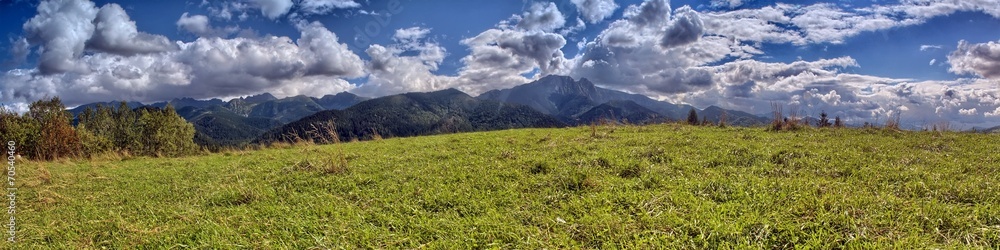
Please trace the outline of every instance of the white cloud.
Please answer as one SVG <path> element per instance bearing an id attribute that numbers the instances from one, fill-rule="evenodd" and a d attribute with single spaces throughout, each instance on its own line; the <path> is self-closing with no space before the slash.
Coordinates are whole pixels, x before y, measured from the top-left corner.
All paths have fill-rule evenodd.
<path id="1" fill-rule="evenodd" d="M 712 0 L 711 2 L 711 6 L 715 7 L 736 8 L 741 6 L 745 3 L 741 0 Z"/>
<path id="2" fill-rule="evenodd" d="M 412 28 L 399 29 L 394 33 L 393 39 L 397 41 L 402 42 L 409 44 L 412 43 L 416 43 L 425 38 L 429 34 L 431 30 L 427 28 L 419 27 L 410 27 Z"/>
<path id="3" fill-rule="evenodd" d="M 226 36 L 237 31 L 237 28 L 233 27 L 220 28 L 212 27 L 207 16 L 201 15 L 190 15 L 186 12 L 177 20 L 176 24 L 178 28 L 195 35 L 202 37 L 207 37 Z"/>
<path id="4" fill-rule="evenodd" d="M 974 74 L 983 77 L 993 79 L 1000 79 L 1000 43 L 991 41 L 987 43 L 972 44 L 962 39 L 958 44 L 957 49 L 948 56 L 948 61 L 951 65 L 948 71 L 958 74 Z"/>
<path id="5" fill-rule="evenodd" d="M 582 17 L 592 24 L 598 23 L 611 16 L 619 6 L 612 0 L 570 0 L 576 6 Z"/>
<path id="6" fill-rule="evenodd" d="M 131 20 L 127 13 L 117 4 L 111 3 L 101 7 L 93 22 L 95 26 L 95 31 L 93 35 L 87 43 L 88 48 L 105 52 L 123 55 L 132 55 L 142 53 L 151 53 L 168 51 L 176 49 L 176 45 L 172 44 L 167 38 L 161 35 L 154 35 L 142 32 L 138 32 L 135 22 Z"/>
<path id="7" fill-rule="evenodd" d="M 25 37 L 33 45 L 41 45 L 38 70 L 43 74 L 51 74 L 82 70 L 77 60 L 83 53 L 86 43 L 93 35 L 95 29 L 93 21 L 99 11 L 92 2 L 81 0 L 54 0 L 39 2 L 37 9 L 37 14 L 23 25 Z"/>
<path id="8" fill-rule="evenodd" d="M 976 108 L 973 108 L 969 109 L 960 109 L 959 112 L 961 115 L 972 116 L 977 115 L 978 113 Z"/>
<path id="9" fill-rule="evenodd" d="M 549 32 L 553 31 L 564 26 L 566 21 L 564 16 L 558 9 L 555 3 L 549 2 L 547 4 L 539 2 L 535 2 L 531 6 L 528 11 L 522 14 L 519 18 L 517 25 L 517 27 L 527 30 L 537 30 Z"/>
<path id="10" fill-rule="evenodd" d="M 362 5 L 352 0 L 303 0 L 298 3 L 301 12 L 308 15 L 321 15 L 326 14 L 336 9 L 358 8 Z"/>
<path id="11" fill-rule="evenodd" d="M 1000 117 L 1000 107 L 997 107 L 996 109 L 991 112 L 984 113 L 985 116 L 990 117 Z"/>
<path id="12" fill-rule="evenodd" d="M 929 63 L 930 66 L 932 66 L 936 63 L 936 59 L 931 59 Z"/>
<path id="13" fill-rule="evenodd" d="M 1000 19 L 1000 4 L 995 0 L 978 0 L 974 1 L 952 0 L 909 0 L 893 5 L 874 5 L 870 7 L 847 9 L 831 3 L 820 3 L 809 5 L 796 5 L 780 3 L 758 9 L 743 9 L 725 12 L 705 13 L 706 33 L 726 36 L 745 41 L 759 41 L 802 45 L 820 43 L 841 44 L 848 38 L 862 33 L 921 24 L 935 17 L 949 15 L 959 11 L 968 11 L 985 13 Z M 921 46 L 922 50 L 937 49 L 936 45 Z"/>
<path id="14" fill-rule="evenodd" d="M 284 15 L 290 11 L 293 5 L 292 0 L 250 0 L 255 6 L 261 10 L 261 14 L 266 17 L 273 20 Z"/>
<path id="15" fill-rule="evenodd" d="M 921 45 L 920 47 L 920 51 L 927 51 L 934 50 L 938 50 L 943 48 L 943 46 L 939 45 Z"/>
<path id="16" fill-rule="evenodd" d="M 0 91 L 0 101 L 7 103 L 26 103 L 48 96 L 60 96 L 69 106 L 91 102 L 126 99 L 145 102 L 160 101 L 178 97 L 206 98 L 252 94 L 269 91 L 279 95 L 295 95 L 299 94 L 324 95 L 354 88 L 342 78 L 352 78 L 364 75 L 364 62 L 347 48 L 347 44 L 338 43 L 338 37 L 318 23 L 301 26 L 301 37 L 296 42 L 287 37 L 237 38 L 200 38 L 191 42 L 178 42 L 178 50 L 127 56 L 110 53 L 98 53 L 82 56 L 78 61 L 81 71 L 42 75 L 36 70 L 17 69 L 6 72 L 0 78 L 0 85 L 8 86 L 9 90 Z"/>

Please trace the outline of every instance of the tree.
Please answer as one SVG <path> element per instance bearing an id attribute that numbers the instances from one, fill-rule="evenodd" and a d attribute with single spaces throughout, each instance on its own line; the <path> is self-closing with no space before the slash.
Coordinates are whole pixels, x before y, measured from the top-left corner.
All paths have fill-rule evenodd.
<path id="1" fill-rule="evenodd" d="M 718 126 L 721 127 L 725 127 L 726 125 L 727 116 L 727 112 L 724 110 L 722 110 L 719 120 Z"/>
<path id="2" fill-rule="evenodd" d="M 817 124 L 817 127 L 823 128 L 824 127 L 830 127 L 831 125 L 829 121 L 828 114 L 824 111 L 822 111 L 820 115 L 821 118 Z"/>
<path id="3" fill-rule="evenodd" d="M 837 128 L 842 128 L 844 127 L 844 123 L 843 122 L 839 116 L 836 116 L 834 122 L 834 127 Z"/>
<path id="4" fill-rule="evenodd" d="M 138 125 L 142 132 L 140 137 L 142 149 L 137 153 L 145 155 L 170 156 L 178 156 L 194 152 L 197 148 L 193 141 L 195 134 L 195 130 L 193 126 L 177 114 L 172 106 L 168 104 L 166 108 L 162 110 L 150 109 L 141 109 Z"/>
<path id="5" fill-rule="evenodd" d="M 110 137 L 115 148 L 120 151 L 131 152 L 139 152 L 143 146 L 142 142 L 139 138 L 141 131 L 139 126 L 136 126 L 139 117 L 137 113 L 127 105 L 126 101 L 122 101 L 117 109 L 113 110 L 111 116 Z"/>
<path id="6" fill-rule="evenodd" d="M 693 107 L 689 112 L 687 119 L 688 124 L 693 125 L 698 125 L 699 123 L 698 116 L 696 111 Z"/>
<path id="7" fill-rule="evenodd" d="M 18 153 L 27 156 L 31 156 L 34 151 L 34 146 L 40 136 L 40 128 L 38 123 L 31 119 L 20 115 L 13 111 L 0 106 L 0 138 L 6 141 L 14 141 L 19 149 Z"/>
<path id="8" fill-rule="evenodd" d="M 66 109 L 59 98 L 57 97 L 47 100 L 40 100 L 33 103 L 29 106 L 29 111 L 24 115 L 39 125 L 39 136 L 36 141 L 33 148 L 32 156 L 37 159 L 50 160 L 64 157 L 80 155 L 81 144 L 76 132 L 71 125 L 72 115 Z"/>
<path id="9" fill-rule="evenodd" d="M 88 107 L 78 117 L 79 122 L 77 126 L 77 132 L 83 145 L 85 153 L 89 155 L 99 154 L 104 152 L 117 150 L 114 144 L 113 130 L 115 126 L 112 116 L 112 111 L 110 107 L 98 104 L 94 109 Z"/>

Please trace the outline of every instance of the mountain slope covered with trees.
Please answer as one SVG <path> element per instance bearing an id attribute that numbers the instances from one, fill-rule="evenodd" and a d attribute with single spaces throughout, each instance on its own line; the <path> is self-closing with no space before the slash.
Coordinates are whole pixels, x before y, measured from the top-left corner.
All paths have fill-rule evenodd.
<path id="1" fill-rule="evenodd" d="M 330 110 L 321 112 L 265 133 L 258 141 L 265 142 L 307 140 L 322 142 L 340 141 L 358 139 L 362 140 L 384 137 L 399 137 L 446 133 L 533 127 L 560 127 L 566 125 L 550 116 L 541 113 L 526 106 L 506 104 L 500 102 L 476 99 L 456 89 L 448 89 L 434 92 L 420 93 L 409 93 L 378 98 L 362 102 L 343 110 Z"/>

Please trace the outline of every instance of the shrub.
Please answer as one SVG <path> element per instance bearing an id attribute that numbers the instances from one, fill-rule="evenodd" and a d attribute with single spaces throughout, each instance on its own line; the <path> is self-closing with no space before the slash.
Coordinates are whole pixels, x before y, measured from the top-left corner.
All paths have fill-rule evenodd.
<path id="1" fill-rule="evenodd" d="M 139 153 L 145 155 L 155 155 L 176 156 L 190 154 L 197 150 L 197 145 L 195 145 L 193 140 L 195 133 L 194 127 L 176 113 L 170 104 L 163 110 L 148 110 L 144 109 L 140 112 L 140 116 L 138 124 L 142 132 L 140 137 L 142 142 L 142 149 Z"/>
<path id="2" fill-rule="evenodd" d="M 47 160 L 79 155 L 81 148 L 81 143 L 76 133 L 71 124 L 72 117 L 58 97 L 47 100 L 40 100 L 31 104 L 28 112 L 24 115 L 39 125 L 39 135 L 34 143 L 31 154 L 33 158 Z"/>
<path id="3" fill-rule="evenodd" d="M 20 149 L 19 151 L 26 156 L 30 156 L 34 150 L 34 145 L 40 136 L 40 127 L 38 123 L 31 119 L 21 116 L 14 112 L 0 106 L 0 138 L 11 141 L 15 141 Z"/>

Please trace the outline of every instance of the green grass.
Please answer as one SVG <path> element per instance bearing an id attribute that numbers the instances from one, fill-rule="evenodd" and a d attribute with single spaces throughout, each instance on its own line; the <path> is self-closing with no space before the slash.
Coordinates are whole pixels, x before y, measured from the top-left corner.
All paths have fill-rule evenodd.
<path id="1" fill-rule="evenodd" d="M 139 158 L 120 161 L 69 161 L 53 163 L 23 163 L 18 170 L 17 244 L 0 243 L 0 248 L 192 248 L 205 249 L 228 248 L 696 248 L 1000 248 L 1000 135 L 860 130 L 809 130 L 793 132 L 768 132 L 758 128 L 708 128 L 673 125 L 641 127 L 598 127 L 596 137 L 588 127 L 556 129 L 529 129 L 406 138 L 317 146 L 304 146 L 171 159 Z"/>

